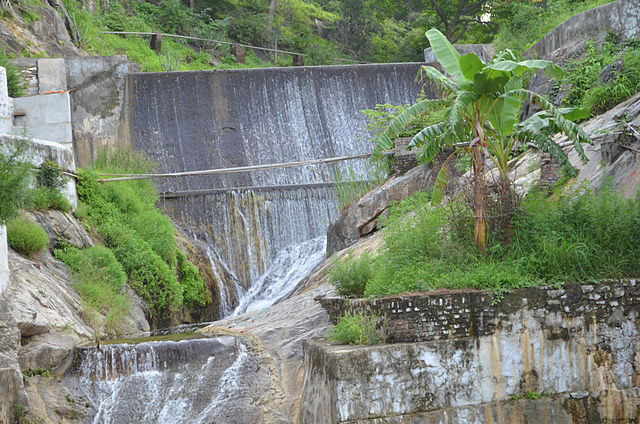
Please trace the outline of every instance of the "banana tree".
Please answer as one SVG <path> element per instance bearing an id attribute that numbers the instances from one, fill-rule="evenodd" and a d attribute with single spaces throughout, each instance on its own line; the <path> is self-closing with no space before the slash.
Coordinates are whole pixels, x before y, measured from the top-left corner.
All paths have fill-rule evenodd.
<path id="1" fill-rule="evenodd" d="M 538 102 L 552 119 L 557 128 L 572 140 L 577 151 L 584 159 L 584 153 L 580 143 L 589 141 L 588 136 L 549 102 L 541 96 L 524 88 L 522 78 L 526 72 L 543 70 L 553 77 L 561 76 L 562 70 L 552 62 L 544 60 L 516 61 L 514 54 L 508 50 L 499 54 L 489 63 L 485 63 L 474 53 L 460 55 L 443 34 L 436 29 L 425 32 L 443 72 L 433 66 L 422 66 L 421 75 L 441 89 L 444 98 L 448 101 L 447 112 L 443 120 L 420 130 L 409 143 L 409 148 L 421 148 L 420 156 L 428 162 L 433 160 L 436 154 L 447 148 L 466 149 L 472 153 L 474 236 L 478 250 L 484 253 L 488 242 L 486 211 L 487 196 L 485 176 L 488 156 L 502 169 L 507 169 L 508 159 L 516 139 L 524 139 L 539 144 L 541 149 L 555 155 L 562 150 L 548 137 L 542 142 L 542 127 L 528 126 L 518 127 L 524 99 L 529 98 Z M 378 138 L 377 151 L 393 148 L 394 140 L 406 125 L 442 102 L 442 100 L 425 99 L 416 103 L 394 118 Z M 444 165 L 438 174 L 437 183 L 442 182 L 446 171 Z M 519 137 L 514 135 L 519 130 Z"/>

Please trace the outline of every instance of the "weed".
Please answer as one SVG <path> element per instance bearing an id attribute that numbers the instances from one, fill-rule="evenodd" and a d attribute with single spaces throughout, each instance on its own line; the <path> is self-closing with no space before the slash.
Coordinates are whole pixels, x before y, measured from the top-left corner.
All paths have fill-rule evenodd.
<path id="1" fill-rule="evenodd" d="M 337 324 L 333 326 L 329 335 L 329 339 L 343 344 L 364 345 L 371 345 L 380 343 L 382 338 L 377 328 L 378 321 L 378 317 L 374 315 L 361 315 L 348 313 L 342 316 Z"/>

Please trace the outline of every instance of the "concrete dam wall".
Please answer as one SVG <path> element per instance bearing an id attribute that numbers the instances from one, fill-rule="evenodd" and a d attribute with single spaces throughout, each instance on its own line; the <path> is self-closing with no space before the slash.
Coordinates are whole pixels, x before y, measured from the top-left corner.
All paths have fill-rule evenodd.
<path id="1" fill-rule="evenodd" d="M 367 136 L 364 130 L 367 119 L 358 111 L 385 103 L 397 105 L 415 102 L 421 87 L 416 78 L 420 63 L 230 70 L 191 72 L 130 74 L 128 82 L 128 119 L 132 146 L 157 161 L 161 173 L 275 163 L 354 155 L 370 152 L 371 143 L 357 141 Z M 163 205 L 181 227 L 211 247 L 214 268 L 226 267 L 237 277 L 238 293 L 228 295 L 229 299 L 238 298 L 266 273 L 277 275 L 287 274 L 286 270 L 269 269 L 275 262 L 291 268 L 312 267 L 307 256 L 323 249 L 326 227 L 337 214 L 337 199 L 333 187 L 311 185 L 307 187 L 205 194 L 165 199 Z M 323 183 L 335 181 L 336 167 L 358 179 L 366 179 L 369 166 L 365 159 L 337 165 L 321 165 L 237 174 L 164 179 L 155 181 L 160 192 L 176 192 L 188 190 Z M 315 238 L 314 248 L 292 248 Z M 316 255 L 319 262 L 323 255 Z"/>

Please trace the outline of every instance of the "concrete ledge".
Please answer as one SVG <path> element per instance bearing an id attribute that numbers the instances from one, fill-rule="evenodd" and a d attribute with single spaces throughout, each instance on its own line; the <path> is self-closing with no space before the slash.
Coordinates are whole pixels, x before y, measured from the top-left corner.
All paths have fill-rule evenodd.
<path id="1" fill-rule="evenodd" d="M 72 145 L 73 141 L 71 118 L 71 109 L 69 92 L 23 97 L 14 99 L 14 108 L 15 112 L 23 112 L 24 116 L 16 116 L 14 122 L 14 127 L 12 133 L 38 139 L 48 140 L 60 143 Z"/>
<path id="2" fill-rule="evenodd" d="M 454 44 L 454 48 L 462 55 L 470 53 L 474 53 L 479 57 L 486 63 L 490 61 L 496 53 L 495 48 L 492 44 Z M 425 48 L 424 53 L 425 61 L 427 64 L 431 64 L 437 62 L 433 49 L 430 47 L 426 49 Z"/>

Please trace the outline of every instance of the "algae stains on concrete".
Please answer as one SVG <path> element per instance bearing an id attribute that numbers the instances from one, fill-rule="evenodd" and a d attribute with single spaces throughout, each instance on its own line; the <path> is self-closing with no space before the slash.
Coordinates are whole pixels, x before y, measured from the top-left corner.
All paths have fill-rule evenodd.
<path id="1" fill-rule="evenodd" d="M 139 74 L 130 75 L 128 84 L 129 124 L 132 145 L 150 155 L 159 165 L 159 171 L 181 171 L 286 162 L 366 153 L 371 147 L 354 141 L 363 135 L 366 119 L 359 111 L 379 103 L 405 104 L 414 102 L 420 88 L 415 79 L 419 63 L 352 66 L 336 66 Z M 181 228 L 216 247 L 225 263 L 244 285 L 248 285 L 271 265 L 283 249 L 323 235 L 332 219 L 337 215 L 337 198 L 333 188 L 302 188 L 294 190 L 278 190 L 224 194 L 211 194 L 166 200 L 163 204 Z M 318 166 L 241 174 L 202 176 L 157 181 L 159 190 L 170 192 L 224 188 L 324 183 L 334 180 L 335 166 Z M 366 178 L 366 161 L 355 161 L 353 167 L 357 178 Z"/>
<path id="2" fill-rule="evenodd" d="M 640 343 L 640 295 L 636 281 L 590 286 L 570 286 L 562 289 L 540 288 L 523 289 L 505 297 L 501 305 L 493 306 L 481 302 L 476 305 L 483 311 L 482 315 L 456 310 L 462 303 L 452 298 L 481 299 L 482 292 L 438 294 L 373 300 L 367 308 L 358 301 L 351 302 L 355 310 L 371 311 L 410 323 L 404 330 L 403 337 L 413 340 L 431 340 L 415 343 L 360 347 L 338 346 L 319 341 L 305 343 L 305 422 L 322 422 L 320 417 L 333 416 L 336 422 L 396 422 L 391 417 L 421 417 L 451 412 L 452 416 L 469 416 L 469 422 L 488 422 L 483 411 L 489 403 L 504 409 L 496 418 L 512 417 L 514 423 L 531 416 L 531 408 L 547 408 L 555 423 L 632 422 L 640 418 L 640 389 L 637 384 L 640 370 L 636 365 Z M 425 333 L 421 330 L 428 321 L 436 321 L 439 329 L 445 320 L 468 330 L 458 333 L 438 331 Z M 537 403 L 510 404 L 509 399 L 523 397 L 528 393 L 546 394 L 551 400 Z M 551 402 L 559 397 L 569 397 L 566 402 Z M 517 413 L 518 405 L 525 407 L 522 414 Z M 442 315 L 448 309 L 452 315 Z M 582 404 L 572 399 L 583 399 Z"/>
<path id="3" fill-rule="evenodd" d="M 71 57 L 65 58 L 67 70 L 67 85 L 72 90 L 71 97 L 73 135 L 76 160 L 79 166 L 86 166 L 91 163 L 97 151 L 103 147 L 128 146 L 128 133 L 120 127 L 126 125 L 125 104 L 125 90 L 127 75 L 132 65 L 125 56 L 110 56 L 106 57 L 92 56 L 90 57 Z"/>

